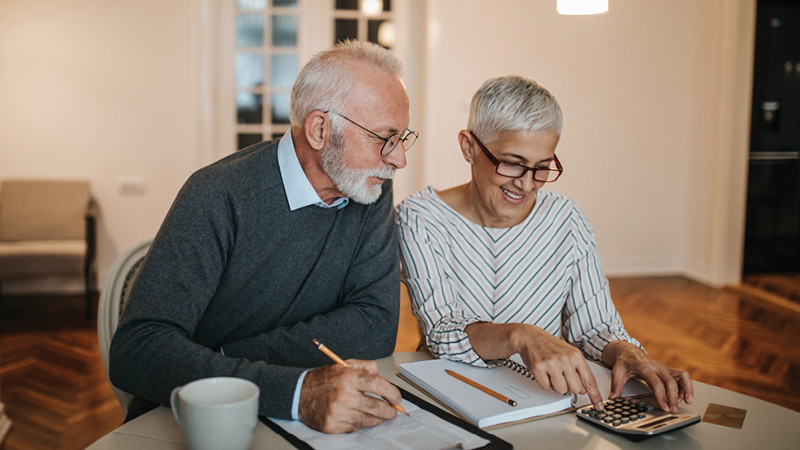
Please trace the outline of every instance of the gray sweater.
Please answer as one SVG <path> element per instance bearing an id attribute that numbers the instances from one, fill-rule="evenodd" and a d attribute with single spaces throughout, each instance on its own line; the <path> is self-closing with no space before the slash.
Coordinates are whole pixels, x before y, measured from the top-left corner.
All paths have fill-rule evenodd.
<path id="1" fill-rule="evenodd" d="M 171 389 L 203 377 L 232 376 L 253 380 L 261 389 L 259 414 L 289 419 L 295 385 L 303 369 L 333 363 L 311 343 L 315 337 L 344 358 L 376 359 L 392 353 L 397 330 L 399 297 L 399 261 L 390 182 L 385 183 L 380 199 L 370 206 L 352 202 L 341 210 L 309 206 L 290 212 L 277 161 L 277 142 L 259 144 L 223 159 L 193 174 L 182 188 L 154 240 L 110 348 L 110 377 L 115 386 L 151 403 L 167 404 Z"/>

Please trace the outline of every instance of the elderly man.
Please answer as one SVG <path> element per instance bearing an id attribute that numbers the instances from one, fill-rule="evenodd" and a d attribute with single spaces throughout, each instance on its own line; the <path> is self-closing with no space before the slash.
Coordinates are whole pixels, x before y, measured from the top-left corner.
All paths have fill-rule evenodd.
<path id="1" fill-rule="evenodd" d="M 259 414 L 274 417 L 296 419 L 325 432 L 347 432 L 394 418 L 401 399 L 399 390 L 378 375 L 377 366 L 368 360 L 388 356 L 393 350 L 397 327 L 399 295 L 399 258 L 393 214 L 391 179 L 395 170 L 406 166 L 405 151 L 418 135 L 409 130 L 409 99 L 399 75 L 400 63 L 389 51 L 372 44 L 347 41 L 315 56 L 302 70 L 292 90 L 291 130 L 278 142 L 264 142 L 242 150 L 196 172 L 182 188 L 154 240 L 110 348 L 110 368 L 112 383 L 135 396 L 127 420 L 159 404 L 167 404 L 172 388 L 206 376 L 232 376 L 253 380 L 261 389 Z M 350 360 L 349 367 L 335 365 L 311 343 L 315 338 Z"/>

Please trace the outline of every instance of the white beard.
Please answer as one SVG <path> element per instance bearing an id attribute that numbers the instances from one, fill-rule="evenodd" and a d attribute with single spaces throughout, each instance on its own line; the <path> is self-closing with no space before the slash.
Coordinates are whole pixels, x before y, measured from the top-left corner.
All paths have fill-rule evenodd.
<path id="1" fill-rule="evenodd" d="M 334 134 L 329 143 L 323 150 L 321 154 L 323 169 L 333 182 L 339 191 L 354 201 L 363 204 L 372 204 L 380 197 L 382 190 L 382 185 L 367 185 L 367 179 L 372 176 L 385 179 L 391 179 L 394 175 L 395 170 L 390 168 L 378 169 L 352 169 L 346 166 L 345 159 L 345 148 L 343 136 Z"/>

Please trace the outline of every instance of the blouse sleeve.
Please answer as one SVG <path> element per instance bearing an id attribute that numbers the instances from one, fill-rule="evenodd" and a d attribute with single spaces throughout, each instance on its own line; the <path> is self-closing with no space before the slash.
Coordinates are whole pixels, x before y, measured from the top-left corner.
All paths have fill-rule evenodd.
<path id="1" fill-rule="evenodd" d="M 403 272 L 402 279 L 408 288 L 410 294 L 413 312 L 418 319 L 429 350 L 436 358 L 444 358 L 480 366 L 488 366 L 474 351 L 464 328 L 469 324 L 480 321 L 490 321 L 490 319 L 478 317 L 460 307 L 455 289 L 448 276 L 444 237 L 441 233 L 443 224 L 424 221 L 420 215 L 405 205 L 401 205 L 398 210 L 399 234 Z"/>
<path id="2" fill-rule="evenodd" d="M 579 347 L 588 358 L 600 360 L 605 345 L 613 341 L 622 340 L 642 348 L 641 344 L 627 333 L 610 296 L 609 285 L 601 265 L 593 231 L 580 208 L 576 204 L 570 221 L 577 254 L 572 273 L 573 278 L 565 307 L 562 325 L 562 335 L 569 342 Z"/>

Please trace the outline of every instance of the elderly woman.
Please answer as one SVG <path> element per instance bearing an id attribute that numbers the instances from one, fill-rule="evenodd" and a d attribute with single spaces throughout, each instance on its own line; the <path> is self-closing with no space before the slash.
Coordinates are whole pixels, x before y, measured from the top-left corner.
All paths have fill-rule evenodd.
<path id="1" fill-rule="evenodd" d="M 585 358 L 601 361 L 612 368 L 611 399 L 620 396 L 626 380 L 641 377 L 653 390 L 659 407 L 674 413 L 680 400 L 691 403 L 694 390 L 688 373 L 654 361 L 626 331 L 610 297 L 609 287 L 599 260 L 593 232 L 580 207 L 568 197 L 540 189 L 560 176 L 563 169 L 555 153 L 562 126 L 562 115 L 557 101 L 546 89 L 529 78 L 509 76 L 487 80 L 472 98 L 468 128 L 459 132 L 458 141 L 465 161 L 471 166 L 471 181 L 439 192 L 429 186 L 401 203 L 398 209 L 404 280 L 411 294 L 413 310 L 422 326 L 428 347 L 435 356 L 481 366 L 492 365 L 491 361 L 518 353 L 541 386 L 562 393 L 588 394 L 595 407 L 602 408 L 602 398 Z"/>

